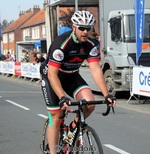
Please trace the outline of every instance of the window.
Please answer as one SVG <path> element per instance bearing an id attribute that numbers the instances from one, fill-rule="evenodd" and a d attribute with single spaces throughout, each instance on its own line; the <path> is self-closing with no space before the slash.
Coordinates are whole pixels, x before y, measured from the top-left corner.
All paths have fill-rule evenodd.
<path id="1" fill-rule="evenodd" d="M 144 40 L 142 41 L 146 42 L 150 42 L 150 14 L 146 14 L 145 17 L 144 30 Z"/>
<path id="2" fill-rule="evenodd" d="M 7 34 L 3 34 L 3 43 L 8 43 L 8 35 Z"/>
<path id="3" fill-rule="evenodd" d="M 27 40 L 29 37 L 31 39 L 30 33 L 30 29 L 27 29 L 23 30 L 23 40 Z"/>
<path id="4" fill-rule="evenodd" d="M 44 24 L 42 27 L 42 37 L 45 38 L 46 36 L 46 26 Z"/>
<path id="5" fill-rule="evenodd" d="M 124 24 L 125 22 L 124 29 L 124 38 L 125 42 L 135 42 L 135 38 L 136 40 L 135 35 L 135 20 L 134 15 L 127 15 L 129 16 L 124 16 Z"/>
<path id="6" fill-rule="evenodd" d="M 39 27 L 36 27 L 32 28 L 32 39 L 39 39 L 40 37 Z"/>
<path id="7" fill-rule="evenodd" d="M 114 17 L 116 18 L 112 18 L 109 20 L 111 32 L 111 40 L 115 42 L 116 42 L 120 41 L 121 37 L 121 17 Z"/>
<path id="8" fill-rule="evenodd" d="M 124 24 L 125 22 L 124 27 L 124 38 L 125 42 L 136 42 L 136 38 L 135 23 L 135 19 L 134 15 L 127 15 L 129 16 L 125 16 L 124 19 Z M 143 42 L 150 42 L 150 14 L 146 14 L 145 16 L 144 29 L 144 37 Z"/>
<path id="9" fill-rule="evenodd" d="M 14 33 L 10 33 L 9 36 L 9 42 L 14 42 Z"/>

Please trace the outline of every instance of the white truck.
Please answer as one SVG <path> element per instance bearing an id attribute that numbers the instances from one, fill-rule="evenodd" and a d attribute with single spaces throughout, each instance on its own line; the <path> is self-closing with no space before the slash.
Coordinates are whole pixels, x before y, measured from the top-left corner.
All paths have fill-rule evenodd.
<path id="1" fill-rule="evenodd" d="M 47 32 L 52 35 L 47 37 L 47 45 L 49 45 L 55 36 L 56 32 L 55 28 L 57 27 L 56 25 L 58 22 L 57 12 L 59 7 L 55 6 L 63 6 L 67 7 L 73 6 L 77 9 L 78 7 L 75 5 L 82 6 L 95 6 L 99 8 L 97 13 L 99 16 L 99 27 L 101 39 L 102 58 L 100 64 L 102 68 L 109 92 L 114 95 L 118 92 L 126 91 L 130 92 L 131 88 L 131 84 L 132 68 L 136 62 L 136 36 L 135 29 L 134 6 L 134 0 L 87 0 L 57 0 L 47 5 L 46 10 L 46 26 L 48 27 Z M 142 54 L 139 60 L 139 65 L 146 66 L 150 66 L 150 0 L 145 0 L 145 19 L 144 36 L 142 48 Z M 99 91 L 92 81 L 91 76 L 85 75 L 84 77 L 87 81 L 94 91 Z M 53 33 L 55 29 L 55 34 Z M 89 71 L 87 70 L 86 74 Z M 81 73 L 82 75 L 82 68 Z"/>

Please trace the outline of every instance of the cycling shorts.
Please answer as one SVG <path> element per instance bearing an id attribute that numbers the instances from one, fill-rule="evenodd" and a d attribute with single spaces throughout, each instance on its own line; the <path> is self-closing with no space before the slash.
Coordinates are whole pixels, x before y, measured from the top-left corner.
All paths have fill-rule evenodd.
<path id="1" fill-rule="evenodd" d="M 90 89 L 90 88 L 86 82 L 81 76 L 78 72 L 73 73 L 69 74 L 61 72 L 59 72 L 58 75 L 59 78 L 62 86 L 64 90 L 70 97 L 75 98 L 77 98 L 76 97 L 78 93 L 79 92 L 84 89 Z M 59 99 L 53 90 L 48 79 L 46 75 L 42 75 L 42 82 L 41 86 L 45 102 L 47 106 L 48 110 L 55 110 L 60 109 L 59 104 Z"/>

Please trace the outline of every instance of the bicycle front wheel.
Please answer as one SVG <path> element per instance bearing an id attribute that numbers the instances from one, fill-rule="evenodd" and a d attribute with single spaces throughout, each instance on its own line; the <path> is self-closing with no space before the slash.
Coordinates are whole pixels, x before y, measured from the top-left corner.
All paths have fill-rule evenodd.
<path id="1" fill-rule="evenodd" d="M 43 154 L 50 154 L 50 152 L 47 136 L 47 131 L 49 123 L 49 119 L 46 119 L 46 120 L 43 127 L 42 134 L 42 140 L 41 149 Z M 59 132 L 58 145 L 56 145 L 55 149 L 56 147 L 56 152 L 60 154 L 65 154 L 63 147 L 63 137 L 62 132 L 60 129 Z"/>
<path id="2" fill-rule="evenodd" d="M 43 154 L 50 154 L 49 145 L 48 147 L 47 133 L 47 128 L 49 123 L 49 119 L 46 119 L 46 120 L 43 127 L 42 134 L 42 140 L 41 149 Z"/>
<path id="3" fill-rule="evenodd" d="M 97 133 L 96 132 L 93 128 L 87 125 L 83 132 L 82 145 L 81 143 L 80 134 L 77 138 L 75 142 L 75 144 L 73 148 L 73 152 L 71 153 L 76 154 L 103 154 L 102 144 L 101 143 Z"/>

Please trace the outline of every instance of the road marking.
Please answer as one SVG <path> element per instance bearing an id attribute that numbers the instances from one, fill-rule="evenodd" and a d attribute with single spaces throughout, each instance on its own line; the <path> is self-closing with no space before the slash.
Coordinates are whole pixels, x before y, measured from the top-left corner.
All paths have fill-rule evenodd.
<path id="1" fill-rule="evenodd" d="M 10 100 L 5 100 L 5 101 L 10 103 L 25 110 L 30 110 L 30 109 L 26 107 L 16 103 Z"/>
<path id="2" fill-rule="evenodd" d="M 42 114 L 36 114 L 39 116 L 46 119 L 49 117 Z"/>
<path id="3" fill-rule="evenodd" d="M 121 154 L 131 154 L 118 148 L 110 144 L 105 144 L 103 145 Z"/>
<path id="4" fill-rule="evenodd" d="M 11 93 L 22 93 L 29 94 L 33 94 L 42 93 L 39 91 L 40 92 L 27 91 L 0 91 L 0 93 L 8 93 L 6 94 Z"/>

